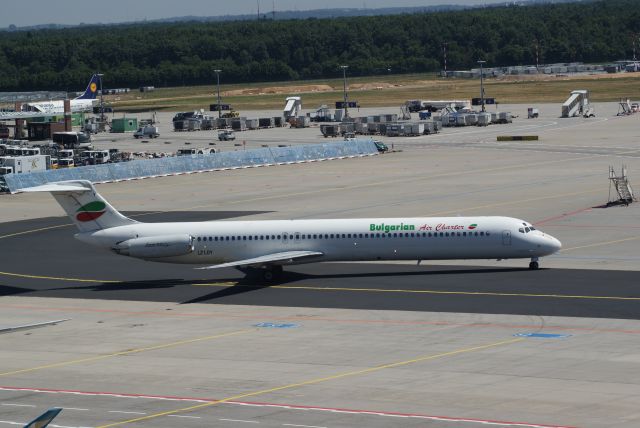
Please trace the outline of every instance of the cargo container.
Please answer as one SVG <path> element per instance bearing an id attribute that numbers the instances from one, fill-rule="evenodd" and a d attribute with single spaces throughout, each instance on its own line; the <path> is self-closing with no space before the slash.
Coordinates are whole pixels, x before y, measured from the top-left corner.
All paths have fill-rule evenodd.
<path id="1" fill-rule="evenodd" d="M 258 120 L 260 129 L 261 128 L 272 128 L 275 126 L 275 122 L 274 118 L 259 118 Z"/>
<path id="2" fill-rule="evenodd" d="M 257 119 L 247 119 L 245 122 L 247 129 L 251 130 L 255 130 L 259 128 L 259 120 Z"/>
<path id="3" fill-rule="evenodd" d="M 336 124 L 322 124 L 321 123 L 320 128 L 322 134 L 325 138 L 330 137 L 336 137 L 341 134 L 340 133 L 340 126 Z"/>
<path id="4" fill-rule="evenodd" d="M 246 120 L 243 118 L 233 118 L 231 122 L 231 128 L 235 131 L 246 131 L 247 127 L 246 124 Z"/>

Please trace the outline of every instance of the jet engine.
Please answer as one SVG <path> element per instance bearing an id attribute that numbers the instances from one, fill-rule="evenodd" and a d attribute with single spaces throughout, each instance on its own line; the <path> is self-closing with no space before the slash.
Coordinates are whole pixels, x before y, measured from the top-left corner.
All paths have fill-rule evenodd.
<path id="1" fill-rule="evenodd" d="M 130 239 L 119 243 L 113 249 L 117 254 L 146 259 L 172 257 L 186 255 L 194 251 L 194 238 L 189 235 L 160 235 L 162 236 L 147 237 Z"/>

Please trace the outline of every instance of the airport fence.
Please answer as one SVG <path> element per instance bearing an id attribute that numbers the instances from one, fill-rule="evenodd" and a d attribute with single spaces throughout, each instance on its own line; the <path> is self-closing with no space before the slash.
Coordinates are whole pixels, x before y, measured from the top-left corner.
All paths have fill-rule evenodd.
<path id="1" fill-rule="evenodd" d="M 264 166 L 300 163 L 334 159 L 368 156 L 378 154 L 377 148 L 371 140 L 353 140 L 339 142 L 294 146 L 256 149 L 218 153 L 206 155 L 195 155 L 123 162 L 63 169 L 58 169 L 22 174 L 9 174 L 4 177 L 10 193 L 16 193 L 26 188 L 42 185 L 51 182 L 73 180 L 88 180 L 94 183 L 104 183 L 191 173 Z"/>

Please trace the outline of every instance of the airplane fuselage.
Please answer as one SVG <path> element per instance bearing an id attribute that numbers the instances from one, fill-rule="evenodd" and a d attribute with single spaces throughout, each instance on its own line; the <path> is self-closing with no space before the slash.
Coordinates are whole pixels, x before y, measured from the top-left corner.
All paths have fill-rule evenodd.
<path id="1" fill-rule="evenodd" d="M 51 115 L 64 114 L 64 101 L 60 100 L 55 101 L 49 101 L 30 103 L 26 104 L 24 111 L 44 113 Z M 98 101 L 94 99 L 75 99 L 70 101 L 71 112 L 74 113 L 91 111 L 93 107 Z"/>
<path id="2" fill-rule="evenodd" d="M 385 218 L 318 220 L 232 221 L 164 223 L 139 223 L 77 234 L 79 240 L 124 254 L 118 250 L 120 243 L 137 238 L 150 238 L 148 244 L 152 246 L 173 245 L 179 236 L 192 237 L 192 250 L 183 255 L 164 257 L 138 257 L 160 262 L 202 264 L 214 264 L 257 257 L 266 254 L 288 251 L 316 251 L 323 254 L 304 262 L 337 261 L 479 259 L 537 258 L 551 254 L 561 248 L 558 240 L 534 228 L 524 221 L 507 217 L 440 217 L 436 218 Z"/>

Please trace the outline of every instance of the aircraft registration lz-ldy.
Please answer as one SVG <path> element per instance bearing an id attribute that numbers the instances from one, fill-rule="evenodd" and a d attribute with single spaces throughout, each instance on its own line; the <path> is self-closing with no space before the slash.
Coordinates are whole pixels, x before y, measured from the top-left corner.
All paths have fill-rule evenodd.
<path id="1" fill-rule="evenodd" d="M 64 100 L 51 100 L 38 102 L 28 103 L 24 105 L 22 111 L 12 112 L 0 112 L 0 120 L 5 120 L 24 119 L 48 116 L 60 115 L 64 114 Z M 84 93 L 70 101 L 71 112 L 74 113 L 91 111 L 97 100 L 96 96 L 99 88 L 100 76 L 94 73 Z"/>
<path id="2" fill-rule="evenodd" d="M 480 259 L 505 259 L 530 258 L 529 269 L 537 269 L 539 257 L 550 255 L 562 248 L 559 240 L 536 229 L 529 222 L 507 217 L 446 217 L 307 220 L 232 221 L 144 223 L 127 218 L 112 207 L 95 189 L 89 181 L 65 181 L 24 189 L 25 192 L 50 192 L 67 213 L 79 230 L 75 237 L 83 242 L 113 251 L 118 254 L 151 261 L 190 264 L 211 264 L 203 269 L 232 267 L 245 268 L 261 268 L 264 279 L 271 280 L 281 274 L 284 265 L 336 261 Z"/>

